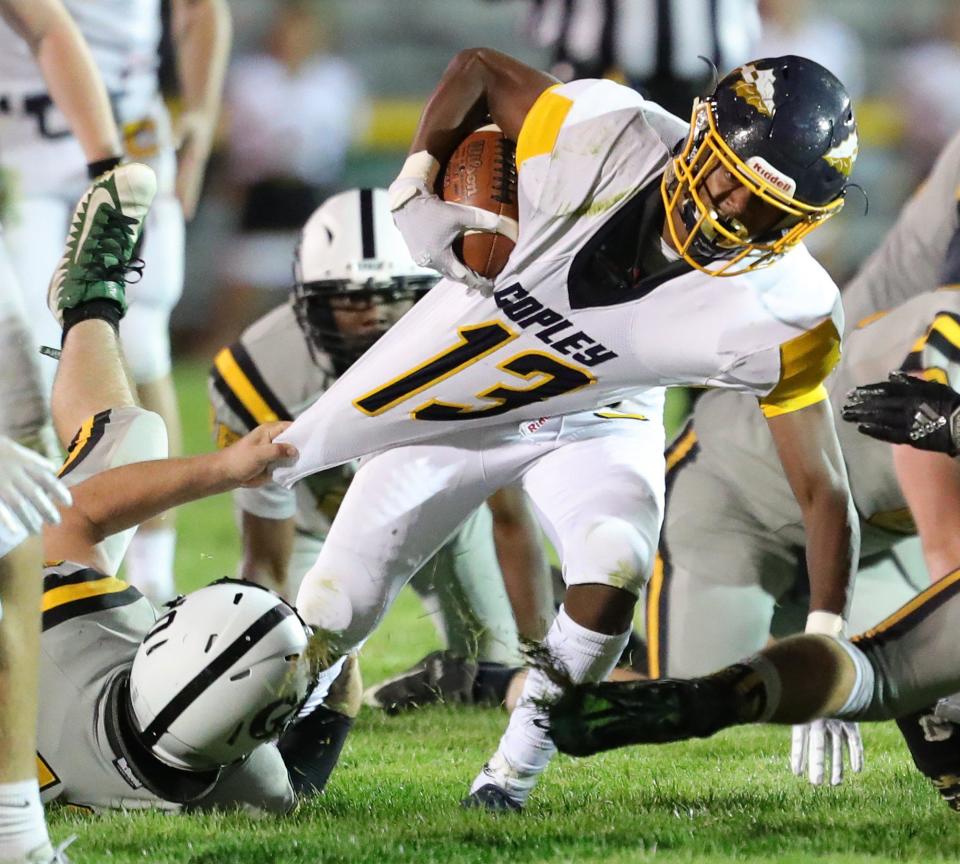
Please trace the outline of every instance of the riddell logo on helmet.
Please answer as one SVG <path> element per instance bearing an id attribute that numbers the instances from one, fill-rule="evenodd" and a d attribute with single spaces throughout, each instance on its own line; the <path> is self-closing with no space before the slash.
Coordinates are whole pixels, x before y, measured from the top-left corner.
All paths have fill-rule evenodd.
<path id="1" fill-rule="evenodd" d="M 763 158 L 758 156 L 754 156 L 746 160 L 746 166 L 771 185 L 788 196 L 793 198 L 796 188 L 796 180 L 779 171 Z"/>

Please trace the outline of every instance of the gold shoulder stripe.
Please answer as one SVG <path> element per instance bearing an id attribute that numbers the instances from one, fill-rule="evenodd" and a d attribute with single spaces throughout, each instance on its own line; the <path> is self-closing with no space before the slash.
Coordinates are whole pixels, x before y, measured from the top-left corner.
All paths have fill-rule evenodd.
<path id="1" fill-rule="evenodd" d="M 516 161 L 518 169 L 530 158 L 551 152 L 566 117 L 573 104 L 572 100 L 555 92 L 559 84 L 544 91 L 535 102 L 526 116 L 518 136 L 516 152 Z"/>
<path id="2" fill-rule="evenodd" d="M 61 605 L 78 600 L 127 590 L 130 586 L 126 583 L 114 577 L 104 577 L 96 580 L 64 585 L 44 591 L 42 602 L 42 612 L 47 612 Z"/>
<path id="3" fill-rule="evenodd" d="M 764 416 L 771 417 L 795 411 L 826 399 L 827 395 L 823 382 L 838 362 L 840 355 L 840 337 L 833 320 L 828 318 L 812 329 L 780 345 L 780 380 L 768 395 L 759 399 Z"/>
<path id="4" fill-rule="evenodd" d="M 215 357 L 214 365 L 226 384 L 246 410 L 255 420 L 257 424 L 276 421 L 280 418 L 254 386 L 247 375 L 241 368 L 229 347 L 221 350 Z"/>

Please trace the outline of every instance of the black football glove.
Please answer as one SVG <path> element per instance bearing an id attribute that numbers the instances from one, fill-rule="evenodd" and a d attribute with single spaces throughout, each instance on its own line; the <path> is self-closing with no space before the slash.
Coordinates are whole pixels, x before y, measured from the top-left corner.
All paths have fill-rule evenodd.
<path id="1" fill-rule="evenodd" d="M 950 387 L 897 372 L 891 372 L 888 381 L 857 387 L 849 393 L 842 409 L 842 419 L 858 424 L 859 431 L 874 438 L 896 444 L 907 444 L 920 449 L 956 455 L 960 441 L 960 395 Z"/>

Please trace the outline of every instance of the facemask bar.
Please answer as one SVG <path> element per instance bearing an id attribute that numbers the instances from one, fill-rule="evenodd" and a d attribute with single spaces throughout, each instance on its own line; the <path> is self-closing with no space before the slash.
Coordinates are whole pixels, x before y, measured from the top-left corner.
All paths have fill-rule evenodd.
<path id="1" fill-rule="evenodd" d="M 787 196 L 747 166 L 724 141 L 717 130 L 712 101 L 708 99 L 694 102 L 690 132 L 683 147 L 665 172 L 661 185 L 661 194 L 667 217 L 668 232 L 679 254 L 695 268 L 712 276 L 733 276 L 770 265 L 817 227 L 841 210 L 844 200 L 842 196 L 823 206 L 808 205 Z M 703 201 L 701 191 L 708 175 L 719 167 L 725 168 L 755 195 L 785 214 L 780 223 L 762 236 L 751 238 L 743 225 L 736 220 L 722 218 Z M 676 217 L 688 228 L 688 236 L 682 242 L 678 237 Z M 706 266 L 713 260 L 723 260 L 722 267 Z"/>
<path id="2" fill-rule="evenodd" d="M 292 294 L 292 304 L 296 317 L 305 336 L 312 358 L 318 359 L 317 350 L 324 350 L 333 359 L 337 374 L 341 374 L 354 362 L 401 316 L 402 312 L 393 313 L 389 310 L 402 304 L 412 306 L 437 282 L 437 276 L 395 277 L 388 282 L 369 281 L 363 285 L 343 280 L 329 280 L 307 283 L 295 282 Z M 361 305 L 365 302 L 376 302 L 388 311 L 381 329 L 361 336 L 351 336 L 340 332 L 334 319 L 333 306 L 341 300 L 348 309 L 353 301 Z"/>

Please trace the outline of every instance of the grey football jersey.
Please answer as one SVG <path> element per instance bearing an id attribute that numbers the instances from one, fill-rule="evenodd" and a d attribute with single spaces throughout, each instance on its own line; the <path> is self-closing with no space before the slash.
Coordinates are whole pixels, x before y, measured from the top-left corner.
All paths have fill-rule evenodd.
<path id="1" fill-rule="evenodd" d="M 891 446 L 858 433 L 856 426 L 840 419 L 840 409 L 849 390 L 858 385 L 885 379 L 890 370 L 901 368 L 940 380 L 960 390 L 960 290 L 938 290 L 918 296 L 846 337 L 843 357 L 827 384 L 837 430 L 848 471 L 853 498 L 864 525 L 862 555 L 869 555 L 889 548 L 897 540 L 915 530 L 894 472 Z M 728 480 L 741 504 L 767 529 L 780 532 L 793 543 L 803 543 L 802 517 L 785 476 L 764 419 L 751 398 L 734 393 L 713 390 L 701 396 L 694 410 L 694 425 L 705 464 Z"/>
<path id="2" fill-rule="evenodd" d="M 40 702 L 37 750 L 38 777 L 44 803 L 55 800 L 94 811 L 145 808 L 177 810 L 181 805 L 163 799 L 145 787 L 128 765 L 108 727 L 108 696 L 116 679 L 130 669 L 140 643 L 157 619 L 156 609 L 134 586 L 81 565 L 63 563 L 45 570 L 40 665 Z M 257 747 L 244 762 L 225 768 L 198 806 L 243 807 L 251 811 L 288 812 L 295 800 L 283 761 L 273 743 Z"/>
<path id="3" fill-rule="evenodd" d="M 155 608 L 137 589 L 120 580 L 78 565 L 64 564 L 44 570 L 43 621 L 40 662 L 40 705 L 38 729 L 38 771 L 43 802 L 56 800 L 92 809 L 160 807 L 174 809 L 178 806 L 161 800 L 138 781 L 121 756 L 110 747 L 104 722 L 106 696 L 113 679 L 131 665 L 141 640 L 157 619 Z"/>
<path id="4" fill-rule="evenodd" d="M 958 132 L 941 153 L 927 179 L 903 208 L 895 225 L 886 235 L 881 245 L 867 260 L 842 292 L 847 332 L 852 331 L 868 317 L 878 312 L 892 309 L 910 298 L 960 280 L 960 217 L 958 213 L 958 195 L 960 191 L 960 132 Z"/>
<path id="5" fill-rule="evenodd" d="M 263 422 L 294 419 L 316 401 L 336 378 L 332 362 L 325 354 L 312 355 L 290 304 L 285 303 L 266 314 L 244 331 L 239 340 L 217 353 L 208 381 L 208 390 L 213 410 L 215 435 L 218 446 L 225 446 Z M 290 491 L 273 482 L 254 489 L 239 489 L 233 495 L 239 509 L 264 518 L 282 519 L 295 516 L 297 530 L 324 539 L 355 470 L 350 464 L 308 477 Z"/>

